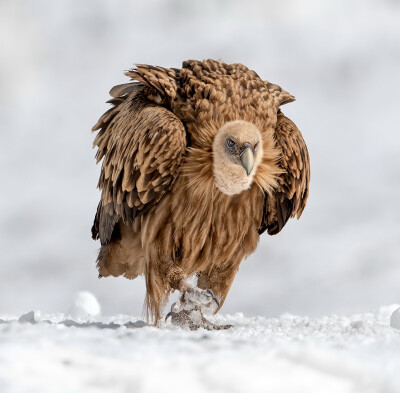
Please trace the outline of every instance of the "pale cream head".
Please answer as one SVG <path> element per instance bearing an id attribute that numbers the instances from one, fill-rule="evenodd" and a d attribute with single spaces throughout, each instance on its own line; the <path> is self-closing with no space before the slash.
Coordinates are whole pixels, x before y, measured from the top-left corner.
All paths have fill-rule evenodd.
<path id="1" fill-rule="evenodd" d="M 213 171 L 216 185 L 224 194 L 231 195 L 239 194 L 250 187 L 252 183 L 258 167 L 262 160 L 263 154 L 263 146 L 261 133 L 255 125 L 249 122 L 240 120 L 236 120 L 224 124 L 220 129 L 215 137 L 213 144 Z"/>

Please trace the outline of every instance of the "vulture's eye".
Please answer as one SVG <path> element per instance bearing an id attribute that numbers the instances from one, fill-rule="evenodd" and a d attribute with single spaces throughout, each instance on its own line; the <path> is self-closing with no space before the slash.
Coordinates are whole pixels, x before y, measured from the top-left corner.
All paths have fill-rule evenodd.
<path id="1" fill-rule="evenodd" d="M 254 151 L 257 151 L 258 147 L 258 143 L 257 142 L 254 146 Z"/>
<path id="2" fill-rule="evenodd" d="M 232 139 L 228 138 L 226 141 L 226 145 L 229 150 L 233 150 L 236 146 L 236 144 Z"/>

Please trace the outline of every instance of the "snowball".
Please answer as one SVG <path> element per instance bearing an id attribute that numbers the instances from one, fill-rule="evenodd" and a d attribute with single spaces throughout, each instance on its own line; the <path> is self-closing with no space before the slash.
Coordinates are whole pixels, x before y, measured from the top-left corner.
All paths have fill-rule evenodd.
<path id="1" fill-rule="evenodd" d="M 31 311 L 27 313 L 22 315 L 18 320 L 19 322 L 24 323 L 35 323 L 39 321 L 41 316 L 39 311 Z"/>
<path id="2" fill-rule="evenodd" d="M 86 317 L 99 315 L 101 312 L 101 308 L 99 303 L 96 297 L 91 293 L 87 291 L 81 291 L 76 294 L 73 304 L 71 308 L 70 313 L 73 318 L 86 318 Z"/>
<path id="3" fill-rule="evenodd" d="M 400 331 L 400 308 L 398 308 L 392 313 L 390 321 L 390 325 L 392 328 L 399 329 Z"/>

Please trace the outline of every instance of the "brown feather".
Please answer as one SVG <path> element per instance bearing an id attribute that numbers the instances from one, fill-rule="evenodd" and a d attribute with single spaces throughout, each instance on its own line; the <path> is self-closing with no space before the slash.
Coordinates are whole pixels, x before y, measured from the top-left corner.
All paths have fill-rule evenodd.
<path id="1" fill-rule="evenodd" d="M 101 200 L 93 230 L 93 238 L 100 238 L 102 245 L 107 244 L 111 239 L 115 224 L 121 219 L 125 222 L 133 222 L 138 210 L 125 209 L 125 205 L 129 208 L 137 207 L 141 212 L 145 206 L 156 204 L 173 182 L 178 173 L 176 162 L 180 162 L 183 158 L 186 142 L 185 130 L 181 122 L 169 111 L 147 100 L 145 91 L 140 92 L 137 86 L 132 90 L 131 83 L 126 90 L 121 84 L 113 93 L 127 94 L 117 106 L 108 111 L 106 116 L 102 116 L 96 126 L 100 131 L 93 143 L 99 147 L 97 155 L 99 161 L 104 157 L 99 185 L 102 192 Z M 174 149 L 165 161 L 163 168 L 164 173 L 157 172 L 159 177 L 167 177 L 168 181 L 163 187 L 153 191 L 150 180 L 154 171 L 149 165 L 152 159 L 157 160 L 157 156 L 163 151 L 164 145 L 160 143 L 150 144 L 156 132 L 174 141 Z M 102 220 L 103 210 L 110 201 L 116 202 L 107 207 L 106 218 Z M 96 223 L 102 221 L 102 226 Z M 109 140 L 107 144 L 102 141 Z M 145 162 L 147 157 L 151 158 Z"/>
<path id="2" fill-rule="evenodd" d="M 310 170 L 310 165 L 308 151 L 306 145 L 300 132 L 294 123 L 279 111 L 275 132 L 276 143 L 280 147 L 281 153 L 280 165 L 284 172 L 280 179 L 280 184 L 275 193 L 267 198 L 266 206 L 264 208 L 264 214 L 261 227 L 259 231 L 260 234 L 267 230 L 270 235 L 274 235 L 280 232 L 290 217 L 295 217 L 300 218 L 306 204 L 309 192 Z"/>

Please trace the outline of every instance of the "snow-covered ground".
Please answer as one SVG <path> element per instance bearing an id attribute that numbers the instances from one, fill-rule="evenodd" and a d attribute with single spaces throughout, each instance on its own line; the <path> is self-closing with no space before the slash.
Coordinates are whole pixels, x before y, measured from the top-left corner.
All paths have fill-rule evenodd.
<path id="1" fill-rule="evenodd" d="M 195 332 L 182 330 L 166 323 L 160 329 L 146 325 L 144 321 L 127 315 L 82 319 L 74 319 L 64 314 L 42 315 L 32 312 L 19 318 L 8 315 L 0 316 L 0 391 L 10 393 L 69 393 L 76 392 L 95 393 L 190 392 L 241 393 L 245 392 L 338 393 L 398 393 L 400 389 L 400 330 L 390 326 L 391 315 L 399 306 L 393 305 L 369 313 L 346 316 L 331 315 L 315 318 L 285 314 L 277 318 L 247 317 L 241 313 L 217 316 L 214 322 L 234 324 L 230 330 L 208 332 L 202 329 Z M 399 314 L 392 321 L 393 326 L 400 327 Z"/>

